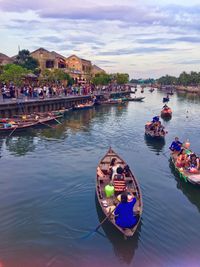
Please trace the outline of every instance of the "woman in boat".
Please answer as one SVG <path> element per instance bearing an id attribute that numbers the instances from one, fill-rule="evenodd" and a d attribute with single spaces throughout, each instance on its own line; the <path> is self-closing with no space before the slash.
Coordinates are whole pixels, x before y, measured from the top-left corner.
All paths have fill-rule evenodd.
<path id="1" fill-rule="evenodd" d="M 115 217 L 116 215 L 115 221 L 118 226 L 122 228 L 133 228 L 136 224 L 139 221 L 134 213 L 133 209 L 136 202 L 136 199 L 133 195 L 132 198 L 129 203 L 128 201 L 128 197 L 126 193 L 122 193 L 124 194 L 121 194 L 121 201 L 116 208 L 115 213 L 114 211 Z"/>
<path id="2" fill-rule="evenodd" d="M 119 166 L 119 164 L 117 164 L 117 159 L 116 158 L 112 158 L 109 168 L 110 177 L 113 181 L 115 174 L 117 174 L 117 169 Z"/>
<path id="3" fill-rule="evenodd" d="M 188 160 L 189 166 L 189 172 L 194 173 L 195 173 L 199 172 L 200 162 L 199 164 L 199 159 L 196 155 L 196 154 L 193 153 L 189 155 L 189 162 Z"/>
<path id="4" fill-rule="evenodd" d="M 188 166 L 188 156 L 185 151 L 185 149 L 181 149 L 181 150 L 178 155 L 176 161 L 176 166 L 179 168 L 184 168 Z"/>

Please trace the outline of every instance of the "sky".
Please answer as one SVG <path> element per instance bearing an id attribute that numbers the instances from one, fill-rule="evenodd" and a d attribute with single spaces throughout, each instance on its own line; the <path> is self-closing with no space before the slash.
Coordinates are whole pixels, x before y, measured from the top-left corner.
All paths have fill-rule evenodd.
<path id="1" fill-rule="evenodd" d="M 103 0 L 99 1 L 95 0 L 36 0 L 32 1 L 24 0 L 0 0 L 0 52 L 10 56 L 16 55 L 19 49 L 27 49 L 32 51 L 42 47 L 50 51 L 55 51 L 67 57 L 73 54 L 83 58 L 88 59 L 109 73 L 122 72 L 128 73 L 131 78 L 157 78 L 167 74 L 177 76 L 183 71 L 200 71 L 200 0 Z"/>

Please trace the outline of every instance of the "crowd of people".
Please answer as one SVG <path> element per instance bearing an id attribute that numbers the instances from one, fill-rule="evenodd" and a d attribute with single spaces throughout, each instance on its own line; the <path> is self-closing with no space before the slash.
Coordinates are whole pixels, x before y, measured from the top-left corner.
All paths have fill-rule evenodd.
<path id="1" fill-rule="evenodd" d="M 11 99 L 16 99 L 25 98 L 26 100 L 31 99 L 40 99 L 56 97 L 60 97 L 84 95 L 88 95 L 96 93 L 117 92 L 122 91 L 131 90 L 130 86 L 126 85 L 116 85 L 100 86 L 96 86 L 92 84 L 86 84 L 82 85 L 76 84 L 68 86 L 58 83 L 48 83 L 44 85 L 36 84 L 25 84 L 22 86 L 16 86 L 12 83 L 6 84 L 2 83 L 0 86 L 0 100 Z"/>
<path id="2" fill-rule="evenodd" d="M 190 173 L 199 173 L 200 169 L 200 161 L 198 156 L 190 150 L 189 149 L 190 145 L 189 141 L 188 141 L 184 143 L 180 142 L 178 137 L 176 137 L 169 148 L 172 152 L 172 155 L 175 160 L 175 164 L 177 168 L 188 171 Z"/>

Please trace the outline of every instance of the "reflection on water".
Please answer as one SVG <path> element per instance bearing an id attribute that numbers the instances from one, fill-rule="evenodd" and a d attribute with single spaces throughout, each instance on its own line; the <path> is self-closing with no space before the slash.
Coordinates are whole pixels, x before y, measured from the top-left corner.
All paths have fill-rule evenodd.
<path id="1" fill-rule="evenodd" d="M 200 190 L 199 186 L 192 185 L 191 183 L 185 181 L 179 177 L 179 175 L 175 169 L 173 163 L 172 165 L 171 159 L 169 165 L 169 166 L 173 175 L 174 175 L 177 182 L 177 188 L 182 191 L 185 196 L 187 197 L 190 202 L 196 206 L 199 212 L 200 212 L 200 205 L 199 188 Z"/>
<path id="2" fill-rule="evenodd" d="M 110 241 L 112 243 L 114 254 L 115 252 L 116 257 L 118 257 L 120 261 L 121 262 L 129 265 L 133 260 L 134 254 L 138 247 L 138 243 L 141 227 L 141 222 L 134 235 L 134 236 L 125 240 L 123 235 L 107 220 L 102 226 L 104 232 L 106 236 Z M 98 202 L 97 196 L 96 198 L 95 196 L 97 215 L 98 213 L 99 222 L 101 222 L 105 217 L 105 215 L 102 210 Z"/>
<path id="3" fill-rule="evenodd" d="M 124 106 L 100 106 L 90 110 L 72 111 L 66 114 L 63 124 L 52 124 L 53 128 L 49 127 L 43 127 L 22 133 L 14 133 L 10 138 L 0 137 L 0 149 L 1 153 L 0 166 L 1 170 L 0 181 L 0 259 L 7 267 L 61 267 L 94 266 L 125 267 L 129 266 L 160 267 L 179 266 L 190 267 L 199 266 L 200 226 L 200 198 L 199 189 L 181 181 L 175 177 L 163 152 L 165 145 L 166 151 L 174 137 L 178 135 L 181 140 L 190 139 L 191 149 L 200 155 L 199 120 L 200 112 L 198 99 L 181 98 L 175 94 L 170 97 L 170 106 L 174 112 L 171 121 L 163 123 L 168 132 L 164 140 L 155 140 L 144 137 L 144 126 L 147 120 L 160 112 L 164 93 L 155 91 L 151 93 L 145 90 L 145 103 L 130 102 Z M 98 225 L 102 215 L 102 210 L 94 202 L 95 178 L 96 167 L 102 155 L 104 155 L 110 145 L 125 159 L 138 178 L 142 190 L 144 206 L 141 229 L 137 229 L 134 237 L 126 241 L 111 224 L 105 223 L 100 230 L 103 235 L 95 234 L 92 238 L 82 241 L 78 240 L 84 233 Z"/>
<path id="4" fill-rule="evenodd" d="M 164 121 L 168 122 L 169 121 L 172 119 L 172 116 L 161 116 L 163 120 Z"/>
<path id="5" fill-rule="evenodd" d="M 11 153 L 16 155 L 19 156 L 23 156 L 27 154 L 28 152 L 32 152 L 34 151 L 36 146 L 35 145 L 34 138 L 35 137 L 29 134 L 22 134 L 20 135 L 14 135 L 5 139 L 5 143 L 6 147 Z"/>
<path id="6" fill-rule="evenodd" d="M 165 140 L 164 138 L 156 139 L 146 135 L 144 135 L 145 142 L 146 144 L 150 149 L 152 151 L 156 152 L 157 155 L 161 154 L 159 153 L 163 151 L 163 147 L 165 146 Z"/>

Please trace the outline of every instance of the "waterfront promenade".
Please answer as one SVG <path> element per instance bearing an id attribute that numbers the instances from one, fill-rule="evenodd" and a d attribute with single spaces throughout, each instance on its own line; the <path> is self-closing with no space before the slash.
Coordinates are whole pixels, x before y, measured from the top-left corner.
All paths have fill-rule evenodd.
<path id="1" fill-rule="evenodd" d="M 8 98 L 0 100 L 0 117 L 12 117 L 13 115 L 24 114 L 30 114 L 34 112 L 45 112 L 54 110 L 65 109 L 69 109 L 75 105 L 85 103 L 95 97 L 98 99 L 106 99 L 118 96 L 130 95 L 131 91 L 129 90 L 127 91 L 95 91 L 91 94 L 81 95 L 73 95 L 75 94 L 64 96 L 66 95 L 47 97 L 43 98 L 37 97 L 32 97 L 32 98 L 24 96 L 19 98 Z"/>

